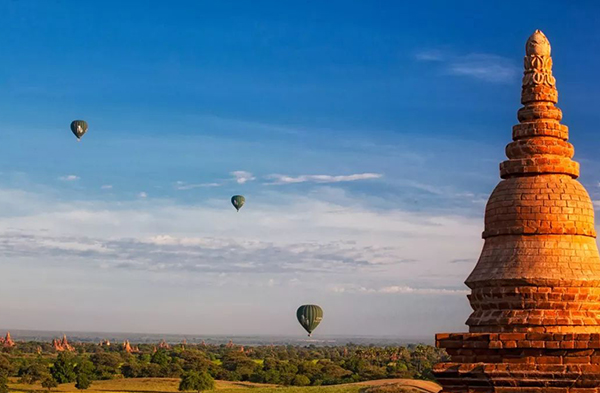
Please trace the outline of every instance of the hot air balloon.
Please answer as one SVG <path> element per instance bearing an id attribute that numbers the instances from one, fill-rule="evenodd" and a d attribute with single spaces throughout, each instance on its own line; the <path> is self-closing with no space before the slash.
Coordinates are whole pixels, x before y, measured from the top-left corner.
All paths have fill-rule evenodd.
<path id="1" fill-rule="evenodd" d="M 322 320 L 323 316 L 323 311 L 320 306 L 316 305 L 303 305 L 298 308 L 296 313 L 298 321 L 307 332 L 308 332 L 309 338 L 314 330 L 315 330 Z"/>
<path id="2" fill-rule="evenodd" d="M 231 197 L 231 202 L 238 212 L 244 204 L 245 203 L 245 199 L 244 196 L 240 195 L 235 195 Z"/>
<path id="3" fill-rule="evenodd" d="M 71 130 L 78 140 L 79 141 L 83 135 L 87 132 L 88 129 L 88 125 L 86 121 L 82 120 L 73 120 L 70 126 Z"/>

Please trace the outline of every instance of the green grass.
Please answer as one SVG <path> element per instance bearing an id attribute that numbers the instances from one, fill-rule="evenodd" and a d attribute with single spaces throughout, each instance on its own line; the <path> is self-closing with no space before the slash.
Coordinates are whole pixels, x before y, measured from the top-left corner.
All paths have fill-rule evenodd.
<path id="1" fill-rule="evenodd" d="M 84 391 L 77 390 L 73 384 L 62 384 L 51 392 L 70 393 L 169 393 L 178 392 L 177 388 L 179 383 L 179 379 L 159 378 L 134 378 L 130 379 L 120 379 L 104 381 L 94 381 L 91 387 Z M 319 392 L 330 393 L 358 393 L 362 387 L 349 385 L 341 386 L 313 387 L 283 387 L 237 382 L 217 381 L 217 389 L 218 393 L 236 393 L 240 392 L 255 393 L 315 393 Z M 48 392 L 39 383 L 34 385 L 20 384 L 13 380 L 9 385 L 10 392 L 35 393 Z"/>
<path id="2" fill-rule="evenodd" d="M 364 382 L 356 384 L 351 384 L 332 386 L 302 387 L 284 387 L 273 385 L 242 382 L 216 381 L 216 393 L 316 393 L 320 392 L 327 393 L 376 393 L 438 393 L 441 387 L 433 382 L 407 379 L 396 379 L 394 380 L 381 380 Z M 62 384 L 51 392 L 64 393 L 173 393 L 178 392 L 179 379 L 169 378 L 137 378 L 125 379 L 121 378 L 107 381 L 94 381 L 90 389 L 83 391 L 77 390 L 73 384 Z M 39 383 L 34 385 L 20 384 L 13 377 L 9 386 L 10 392 L 31 393 L 47 393 L 46 389 L 42 388 Z"/>

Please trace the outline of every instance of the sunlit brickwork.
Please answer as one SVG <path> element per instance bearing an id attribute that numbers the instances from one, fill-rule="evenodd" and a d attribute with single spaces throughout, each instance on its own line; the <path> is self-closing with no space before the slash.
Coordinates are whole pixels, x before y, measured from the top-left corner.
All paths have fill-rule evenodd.
<path id="1" fill-rule="evenodd" d="M 438 364 L 434 371 L 445 392 L 483 392 L 600 393 L 600 257 L 597 249 L 593 204 L 585 188 L 576 180 L 579 175 L 579 164 L 573 160 L 574 148 L 568 141 L 568 128 L 561 124 L 562 112 L 556 106 L 558 95 L 553 75 L 550 45 L 543 33 L 537 31 L 527 40 L 521 101 L 523 106 L 518 112 L 519 124 L 513 127 L 513 141 L 506 146 L 507 160 L 500 164 L 501 181 L 490 196 L 485 213 L 484 245 L 478 264 L 465 282 L 472 292 L 468 296 L 473 312 L 468 319 L 469 333 L 441 334 L 436 335 L 436 346 L 446 349 L 451 358 L 450 362 Z"/>

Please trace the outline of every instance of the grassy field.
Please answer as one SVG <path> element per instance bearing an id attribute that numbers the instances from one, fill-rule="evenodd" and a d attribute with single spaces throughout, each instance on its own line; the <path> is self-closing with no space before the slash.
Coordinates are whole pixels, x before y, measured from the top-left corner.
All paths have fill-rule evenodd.
<path id="1" fill-rule="evenodd" d="M 409 388 L 413 388 L 415 392 L 427 392 L 436 393 L 440 388 L 432 382 L 412 380 L 380 380 L 354 384 L 317 387 L 280 387 L 272 385 L 245 383 L 247 382 L 237 382 L 217 381 L 217 392 L 222 393 L 231 393 L 252 391 L 247 393 L 315 393 L 319 392 L 328 393 L 358 393 L 369 387 L 396 383 Z M 170 393 L 178 391 L 179 379 L 157 378 L 134 378 L 103 381 L 95 381 L 89 389 L 84 391 L 77 390 L 73 384 L 64 384 L 52 390 L 53 392 L 88 393 Z M 11 392 L 20 392 L 31 393 L 48 391 L 38 384 L 30 385 L 13 382 L 9 386 Z"/>

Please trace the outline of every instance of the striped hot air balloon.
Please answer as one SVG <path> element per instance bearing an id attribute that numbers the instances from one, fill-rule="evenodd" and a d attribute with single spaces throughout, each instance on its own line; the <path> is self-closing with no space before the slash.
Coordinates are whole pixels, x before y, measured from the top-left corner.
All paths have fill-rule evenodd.
<path id="1" fill-rule="evenodd" d="M 78 140 L 80 140 L 82 136 L 86 133 L 88 129 L 88 125 L 86 121 L 82 120 L 75 120 L 71 122 L 70 128 L 71 130 Z"/>
<path id="2" fill-rule="evenodd" d="M 312 333 L 317 327 L 323 319 L 323 311 L 321 307 L 317 305 L 312 305 L 303 305 L 298 308 L 296 313 L 298 321 L 307 332 L 309 337 L 310 337 Z"/>
<path id="3" fill-rule="evenodd" d="M 232 195 L 231 202 L 232 204 L 236 209 L 238 212 L 244 204 L 245 202 L 245 197 L 241 195 L 234 195 L 233 197 Z"/>

